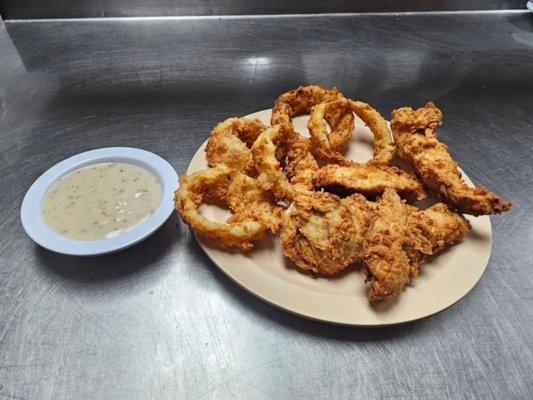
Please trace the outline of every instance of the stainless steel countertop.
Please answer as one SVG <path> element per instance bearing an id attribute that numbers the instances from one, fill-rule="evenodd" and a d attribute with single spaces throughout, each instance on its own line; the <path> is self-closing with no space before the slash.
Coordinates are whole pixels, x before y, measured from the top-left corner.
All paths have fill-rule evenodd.
<path id="1" fill-rule="evenodd" d="M 0 399 L 289 399 L 358 398 L 533 399 L 533 270 L 531 249 L 533 238 L 533 138 L 531 115 L 533 108 L 533 17 L 527 13 L 500 13 L 409 14 L 148 20 L 13 22 L 0 26 L 0 175 L 2 184 L 0 258 Z M 102 146 L 126 145 L 144 148 L 165 157 L 181 173 L 214 124 L 230 116 L 238 116 L 269 107 L 279 93 L 305 83 L 336 85 L 347 95 L 369 101 L 387 115 L 396 107 L 434 101 L 446 112 L 441 136 L 471 178 L 515 202 L 511 212 L 492 218 L 494 234 L 493 253 L 485 275 L 469 295 L 448 310 L 416 323 L 380 329 L 358 329 L 311 322 L 271 307 L 234 285 L 207 259 L 188 230 L 174 215 L 152 238 L 122 253 L 98 258 L 64 257 L 39 248 L 24 234 L 19 219 L 19 207 L 25 191 L 44 170 L 68 156 Z"/>

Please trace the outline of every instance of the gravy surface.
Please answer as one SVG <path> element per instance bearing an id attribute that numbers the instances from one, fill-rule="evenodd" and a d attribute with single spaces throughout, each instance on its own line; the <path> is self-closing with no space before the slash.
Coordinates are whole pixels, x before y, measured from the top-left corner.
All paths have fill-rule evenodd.
<path id="1" fill-rule="evenodd" d="M 144 221 L 157 209 L 162 197 L 162 189 L 157 179 L 153 174 L 141 167 L 132 164 L 122 163 L 100 163 L 87 166 L 74 171 L 66 175 L 56 182 L 49 190 L 44 200 L 42 212 L 46 223 L 55 231 L 61 235 L 72 239 L 88 241 L 114 237 L 129 231 Z"/>

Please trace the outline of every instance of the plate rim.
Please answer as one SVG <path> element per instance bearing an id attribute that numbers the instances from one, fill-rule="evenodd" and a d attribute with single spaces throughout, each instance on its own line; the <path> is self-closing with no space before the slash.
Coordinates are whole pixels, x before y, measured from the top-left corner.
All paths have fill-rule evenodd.
<path id="1" fill-rule="evenodd" d="M 195 239 L 209 259 L 223 274 L 239 287 L 256 298 L 264 302 L 270 306 L 277 308 L 290 314 L 316 322 L 329 324 L 337 326 L 368 328 L 383 328 L 415 322 L 438 314 L 454 306 L 471 292 L 481 279 L 486 269 L 486 266 L 478 278 L 466 292 L 466 293 L 444 307 L 431 313 L 418 316 L 409 319 L 405 319 L 388 323 L 355 323 L 332 319 L 327 319 L 300 312 L 270 299 L 255 292 L 237 279 L 224 268 L 220 267 L 212 256 L 210 252 L 206 251 L 205 246 L 198 237 L 194 234 Z M 488 265 L 492 251 L 490 252 L 486 265 Z M 492 241 L 491 243 L 491 250 L 492 250 Z"/>

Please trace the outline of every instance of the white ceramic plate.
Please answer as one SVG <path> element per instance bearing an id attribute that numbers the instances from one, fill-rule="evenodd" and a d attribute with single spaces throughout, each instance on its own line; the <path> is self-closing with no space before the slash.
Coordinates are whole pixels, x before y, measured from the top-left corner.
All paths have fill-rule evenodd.
<path id="1" fill-rule="evenodd" d="M 156 154 L 140 149 L 124 147 L 111 147 L 93 150 L 78 154 L 62 161 L 50 168 L 35 181 L 27 192 L 23 200 L 20 213 L 23 227 L 29 236 L 37 243 L 43 247 L 56 252 L 71 255 L 85 256 L 106 254 L 126 248 L 135 244 L 149 236 L 167 220 L 173 210 L 173 194 L 178 186 L 178 178 L 176 172 L 169 163 Z M 75 170 L 88 165 L 107 162 L 121 162 L 137 165 L 151 172 L 158 180 L 162 189 L 162 200 L 155 212 L 145 221 L 138 226 L 123 234 L 112 238 L 93 241 L 80 241 L 67 238 L 58 234 L 47 225 L 42 215 L 43 200 L 50 186 L 63 176 Z"/>
<path id="2" fill-rule="evenodd" d="M 208 246 L 200 242 L 201 247 L 215 264 L 229 277 L 245 289 L 267 302 L 290 312 L 316 320 L 347 325 L 362 326 L 392 325 L 415 320 L 434 314 L 452 305 L 468 293 L 482 276 L 490 257 L 492 232 L 489 216 L 475 217 L 467 216 L 472 225 L 473 230 L 467 238 L 421 267 L 421 273 L 393 304 L 370 305 L 367 296 L 368 287 L 364 284 L 364 273 L 358 268 L 332 278 L 315 278 L 305 275 L 290 267 L 290 262 L 283 255 L 279 238 L 267 237 L 249 254 L 225 252 Z M 357 119 L 356 131 L 345 152 L 348 158 L 363 162 L 371 158 L 373 150 L 373 135 L 361 120 Z M 195 154 L 188 168 L 188 173 L 206 169 L 207 165 L 204 150 L 205 142 Z M 201 211 L 209 218 L 216 221 L 224 221 L 228 212 L 219 208 L 208 206 Z M 304 136 L 308 136 L 307 125 L 308 116 L 294 118 L 294 128 Z M 271 111 L 265 110 L 246 116 L 250 118 L 258 118 L 269 126 Z M 464 179 L 470 184 L 473 184 L 465 174 Z"/>

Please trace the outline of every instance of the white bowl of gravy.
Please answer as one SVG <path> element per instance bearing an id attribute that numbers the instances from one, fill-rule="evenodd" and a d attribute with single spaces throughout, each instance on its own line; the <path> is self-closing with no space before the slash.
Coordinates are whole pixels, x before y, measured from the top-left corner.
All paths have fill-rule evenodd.
<path id="1" fill-rule="evenodd" d="M 155 232 L 168 218 L 173 210 L 173 194 L 178 186 L 178 176 L 170 164 L 158 155 L 144 150 L 125 147 L 111 147 L 93 150 L 78 154 L 60 162 L 41 175 L 32 185 L 24 197 L 21 208 L 21 222 L 28 235 L 41 246 L 55 252 L 71 255 L 86 256 L 107 254 L 132 246 Z"/>

